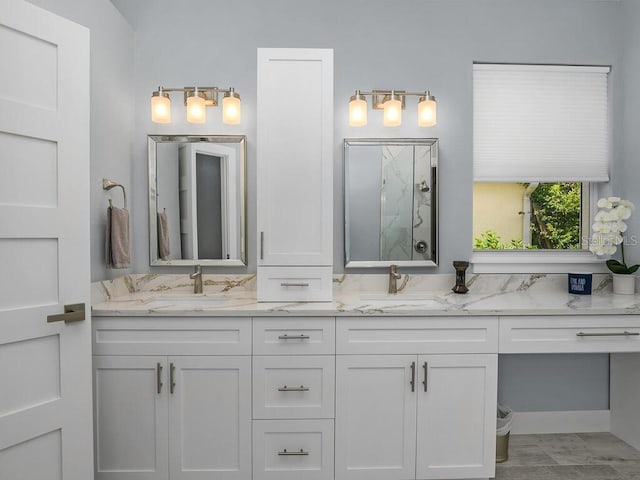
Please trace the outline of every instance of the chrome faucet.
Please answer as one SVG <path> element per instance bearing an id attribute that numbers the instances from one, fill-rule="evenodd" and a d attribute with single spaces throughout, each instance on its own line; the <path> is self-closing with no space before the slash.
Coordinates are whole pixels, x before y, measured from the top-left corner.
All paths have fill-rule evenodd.
<path id="1" fill-rule="evenodd" d="M 389 274 L 389 284 L 388 293 L 391 294 L 397 294 L 397 285 L 396 281 L 401 278 L 401 273 L 400 275 L 397 271 L 397 265 L 394 264 L 390 265 Z"/>
<path id="2" fill-rule="evenodd" d="M 190 274 L 189 278 L 194 280 L 194 294 L 199 294 L 203 293 L 203 288 L 202 273 L 201 266 L 196 264 L 195 269 L 193 274 Z"/>

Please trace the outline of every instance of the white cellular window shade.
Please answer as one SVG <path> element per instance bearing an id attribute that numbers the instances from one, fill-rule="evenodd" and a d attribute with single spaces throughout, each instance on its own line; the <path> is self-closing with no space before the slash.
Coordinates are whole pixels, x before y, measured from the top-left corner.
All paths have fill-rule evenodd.
<path id="1" fill-rule="evenodd" d="M 609 67 L 584 67 L 574 66 L 473 64 L 473 112 L 474 180 L 480 182 L 603 182 L 609 180 L 608 113 L 607 84 Z"/>

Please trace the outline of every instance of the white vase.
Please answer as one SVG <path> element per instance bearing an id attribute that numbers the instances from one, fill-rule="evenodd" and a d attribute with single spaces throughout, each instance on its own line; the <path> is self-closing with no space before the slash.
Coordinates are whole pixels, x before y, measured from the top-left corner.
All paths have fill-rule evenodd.
<path id="1" fill-rule="evenodd" d="M 635 284 L 636 276 L 631 274 L 617 274 L 613 273 L 613 293 L 618 294 L 635 294 Z"/>

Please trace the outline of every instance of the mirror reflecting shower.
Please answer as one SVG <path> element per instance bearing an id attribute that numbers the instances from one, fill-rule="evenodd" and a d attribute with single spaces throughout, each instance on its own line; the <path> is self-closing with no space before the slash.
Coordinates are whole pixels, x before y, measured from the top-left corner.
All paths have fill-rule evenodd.
<path id="1" fill-rule="evenodd" d="M 395 264 L 406 266 L 436 266 L 437 259 L 437 139 L 345 139 L 345 258 L 347 267 L 374 267 Z"/>

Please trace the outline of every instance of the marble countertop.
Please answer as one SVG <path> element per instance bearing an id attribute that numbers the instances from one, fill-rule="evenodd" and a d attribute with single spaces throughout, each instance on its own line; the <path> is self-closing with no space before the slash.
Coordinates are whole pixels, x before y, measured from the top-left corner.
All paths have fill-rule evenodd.
<path id="1" fill-rule="evenodd" d="M 255 292 L 255 275 L 204 275 L 204 294 L 198 295 L 192 294 L 192 284 L 187 275 L 126 275 L 116 280 L 99 282 L 92 285 L 93 316 L 335 316 L 456 316 L 479 315 L 573 315 L 640 314 L 640 295 L 618 295 L 612 293 L 610 276 L 606 274 L 593 274 L 593 295 L 575 295 L 567 293 L 567 276 L 558 274 L 510 275 L 469 275 L 467 283 L 470 292 L 457 295 L 451 291 L 454 275 L 403 275 L 398 284 L 398 295 L 386 295 L 388 277 L 384 275 L 342 275 L 334 277 L 334 302 L 257 303 Z"/>

